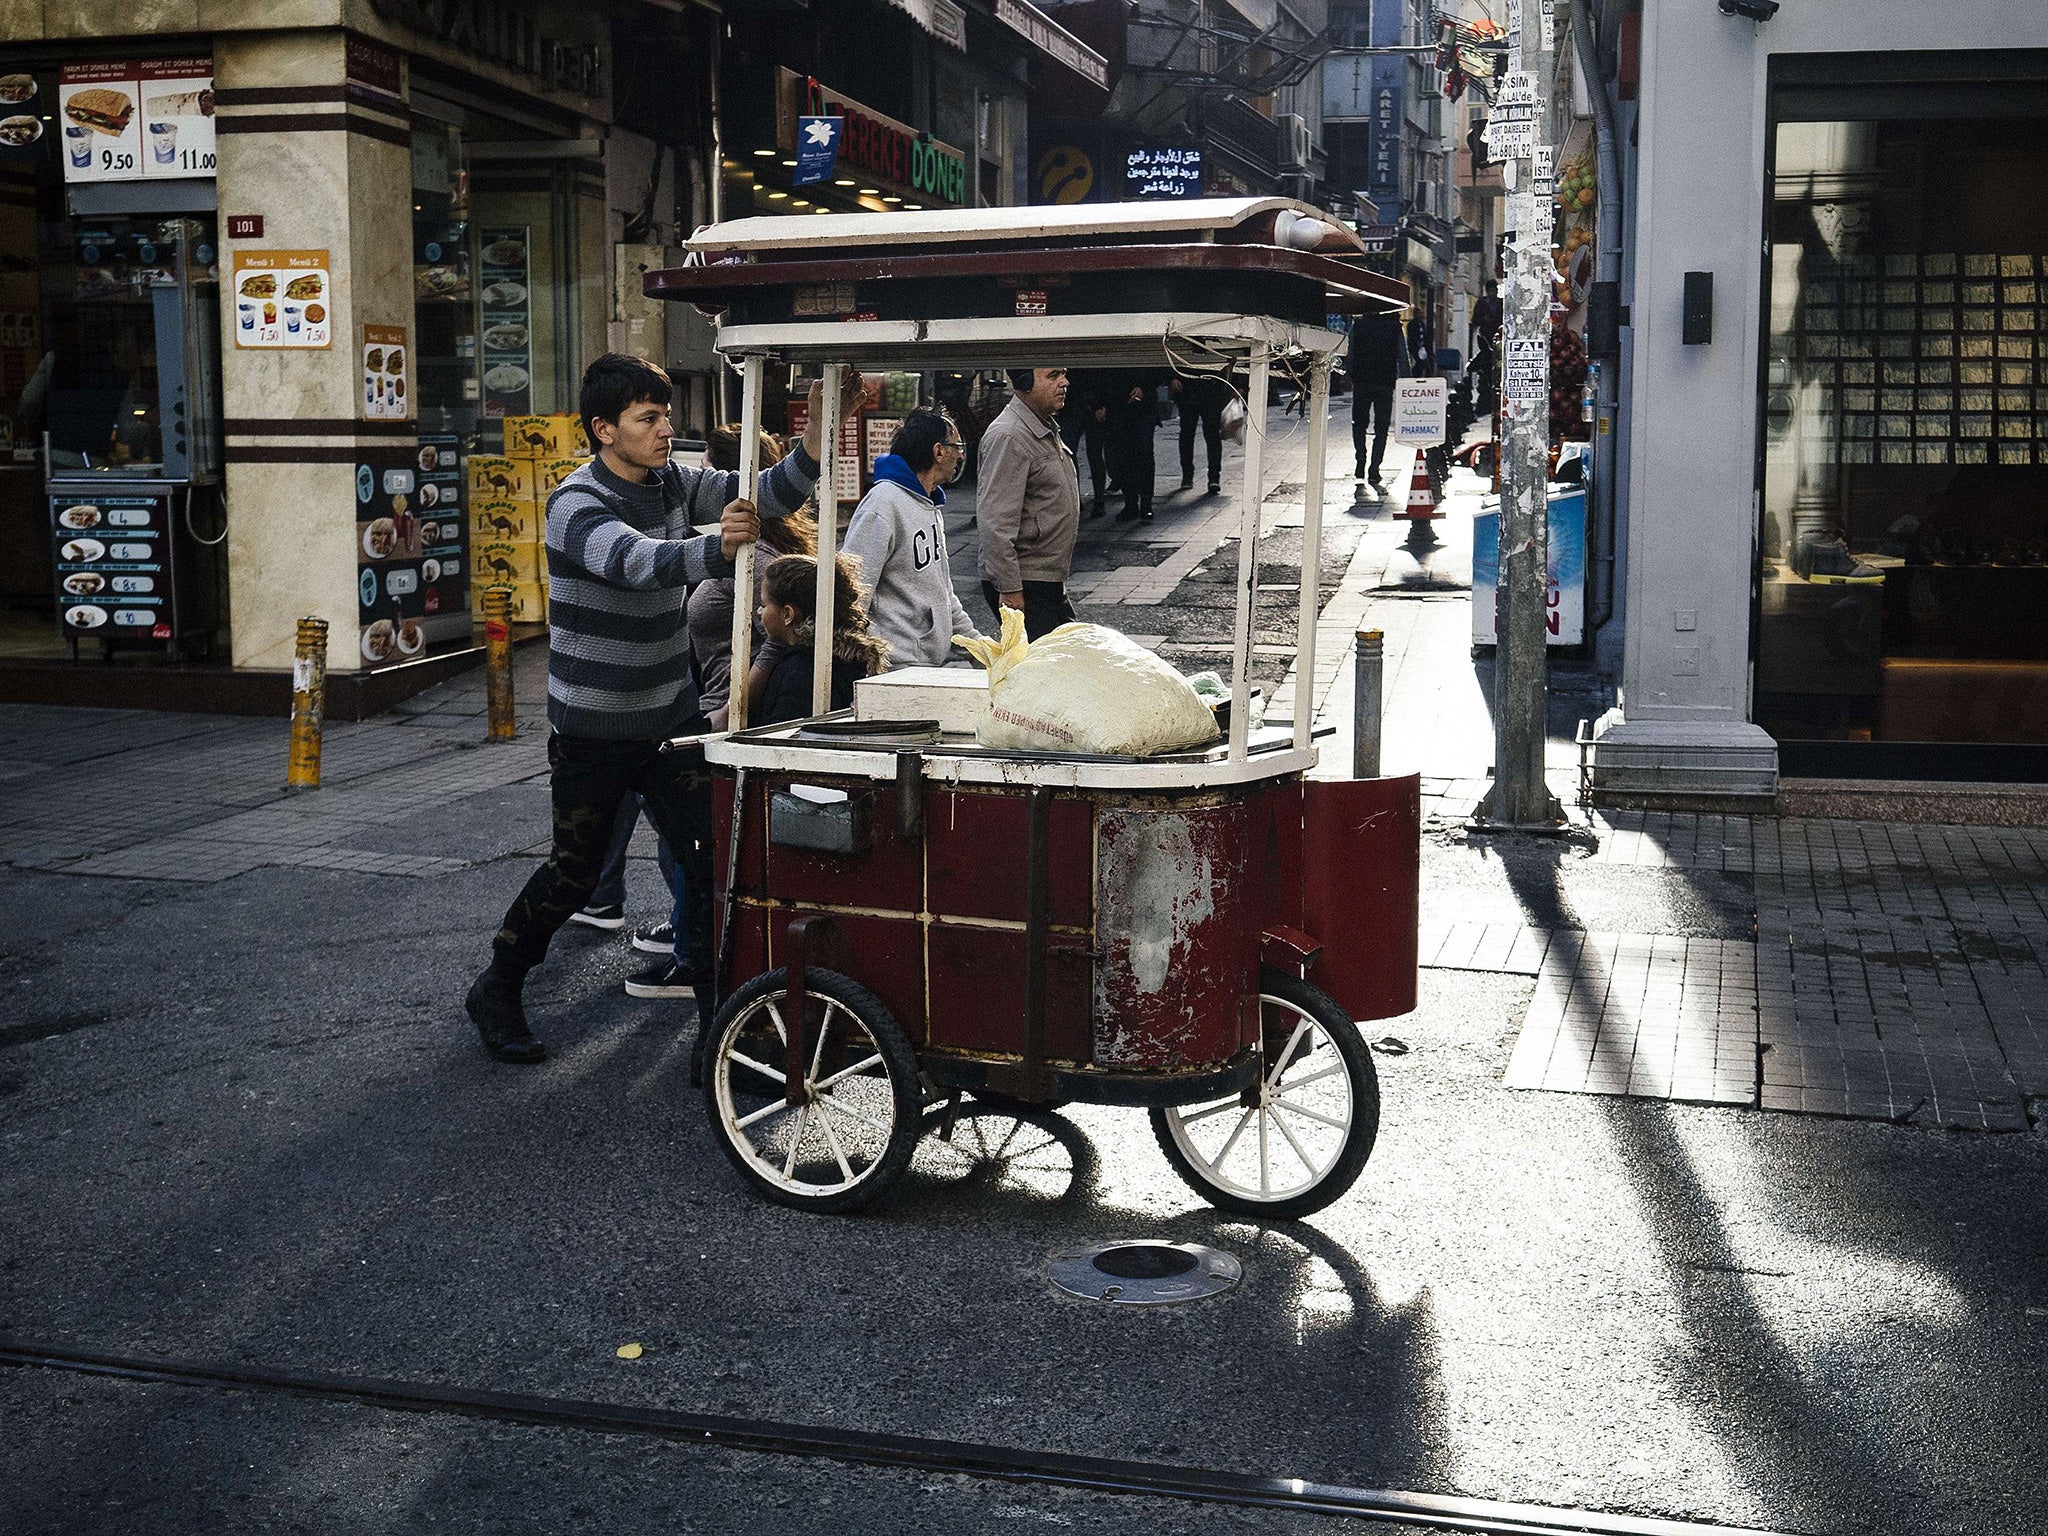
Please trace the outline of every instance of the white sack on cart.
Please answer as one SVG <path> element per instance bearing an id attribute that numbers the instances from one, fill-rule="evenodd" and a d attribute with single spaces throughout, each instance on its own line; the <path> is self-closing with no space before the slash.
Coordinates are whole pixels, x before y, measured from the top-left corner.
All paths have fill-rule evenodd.
<path id="1" fill-rule="evenodd" d="M 955 642 L 988 668 L 991 707 L 975 732 L 978 744 L 999 749 L 1064 751 L 1133 756 L 1149 756 L 1207 746 L 1220 737 L 1212 711 L 1178 670 L 1119 632 L 1092 624 L 1070 622 L 1032 643 L 1026 641 L 1022 614 L 1005 608 L 1000 641 L 956 637 Z"/>

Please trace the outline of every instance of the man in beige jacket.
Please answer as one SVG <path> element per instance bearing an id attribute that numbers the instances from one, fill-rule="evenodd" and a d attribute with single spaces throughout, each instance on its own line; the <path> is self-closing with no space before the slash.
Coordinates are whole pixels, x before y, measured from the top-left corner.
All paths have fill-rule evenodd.
<path id="1" fill-rule="evenodd" d="M 976 507 L 983 592 L 999 623 L 1003 607 L 1023 613 L 1028 637 L 1033 641 L 1075 617 L 1064 591 L 1078 530 L 1080 497 L 1077 468 L 1054 420 L 1069 391 L 1065 368 L 1009 369 L 1013 398 L 981 437 Z"/>

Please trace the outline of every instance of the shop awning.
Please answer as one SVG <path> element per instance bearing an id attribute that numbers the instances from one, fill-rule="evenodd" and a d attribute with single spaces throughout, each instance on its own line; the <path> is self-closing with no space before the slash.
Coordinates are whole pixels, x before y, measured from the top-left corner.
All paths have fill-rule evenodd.
<path id="1" fill-rule="evenodd" d="M 886 0 L 889 4 L 909 15 L 918 25 L 937 39 L 964 52 L 966 48 L 965 11 L 955 0 Z"/>

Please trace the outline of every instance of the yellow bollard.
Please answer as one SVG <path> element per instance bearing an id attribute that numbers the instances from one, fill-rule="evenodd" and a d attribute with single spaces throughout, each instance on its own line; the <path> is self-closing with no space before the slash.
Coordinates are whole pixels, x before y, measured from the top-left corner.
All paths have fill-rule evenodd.
<path id="1" fill-rule="evenodd" d="M 316 789 L 320 785 L 325 673 L 329 624 L 324 620 L 310 615 L 298 621 L 293 672 L 293 701 L 290 734 L 287 789 Z"/>
<path id="2" fill-rule="evenodd" d="M 492 586 L 484 591 L 482 601 L 486 646 L 488 740 L 507 741 L 516 738 L 509 611 L 510 589 Z"/>

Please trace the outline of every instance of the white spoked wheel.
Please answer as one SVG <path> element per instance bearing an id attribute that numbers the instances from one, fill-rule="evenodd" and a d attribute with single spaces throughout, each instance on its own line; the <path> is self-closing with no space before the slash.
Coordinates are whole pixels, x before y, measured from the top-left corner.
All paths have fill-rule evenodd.
<path id="1" fill-rule="evenodd" d="M 863 987 L 837 972 L 810 968 L 805 974 L 807 1026 L 800 1102 L 789 1104 L 786 1073 L 788 1030 L 793 1022 L 784 969 L 754 978 L 727 1000 L 716 1018 L 704 1089 L 714 1127 L 731 1162 L 765 1197 L 788 1206 L 832 1213 L 857 1209 L 879 1196 L 902 1171 L 924 1129 L 914 1052 L 885 1006 Z"/>
<path id="2" fill-rule="evenodd" d="M 1246 1214 L 1288 1218 L 1316 1213 L 1346 1193 L 1362 1169 L 1376 1139 L 1379 1110 L 1377 1076 L 1368 1047 L 1340 1006 L 1322 990 L 1297 977 L 1267 967 L 1260 980 L 1262 1022 L 1259 1077 L 1252 1087 L 1222 1099 L 1152 1110 L 1152 1122 L 1161 1150 L 1184 1180 L 1217 1207 Z"/>

